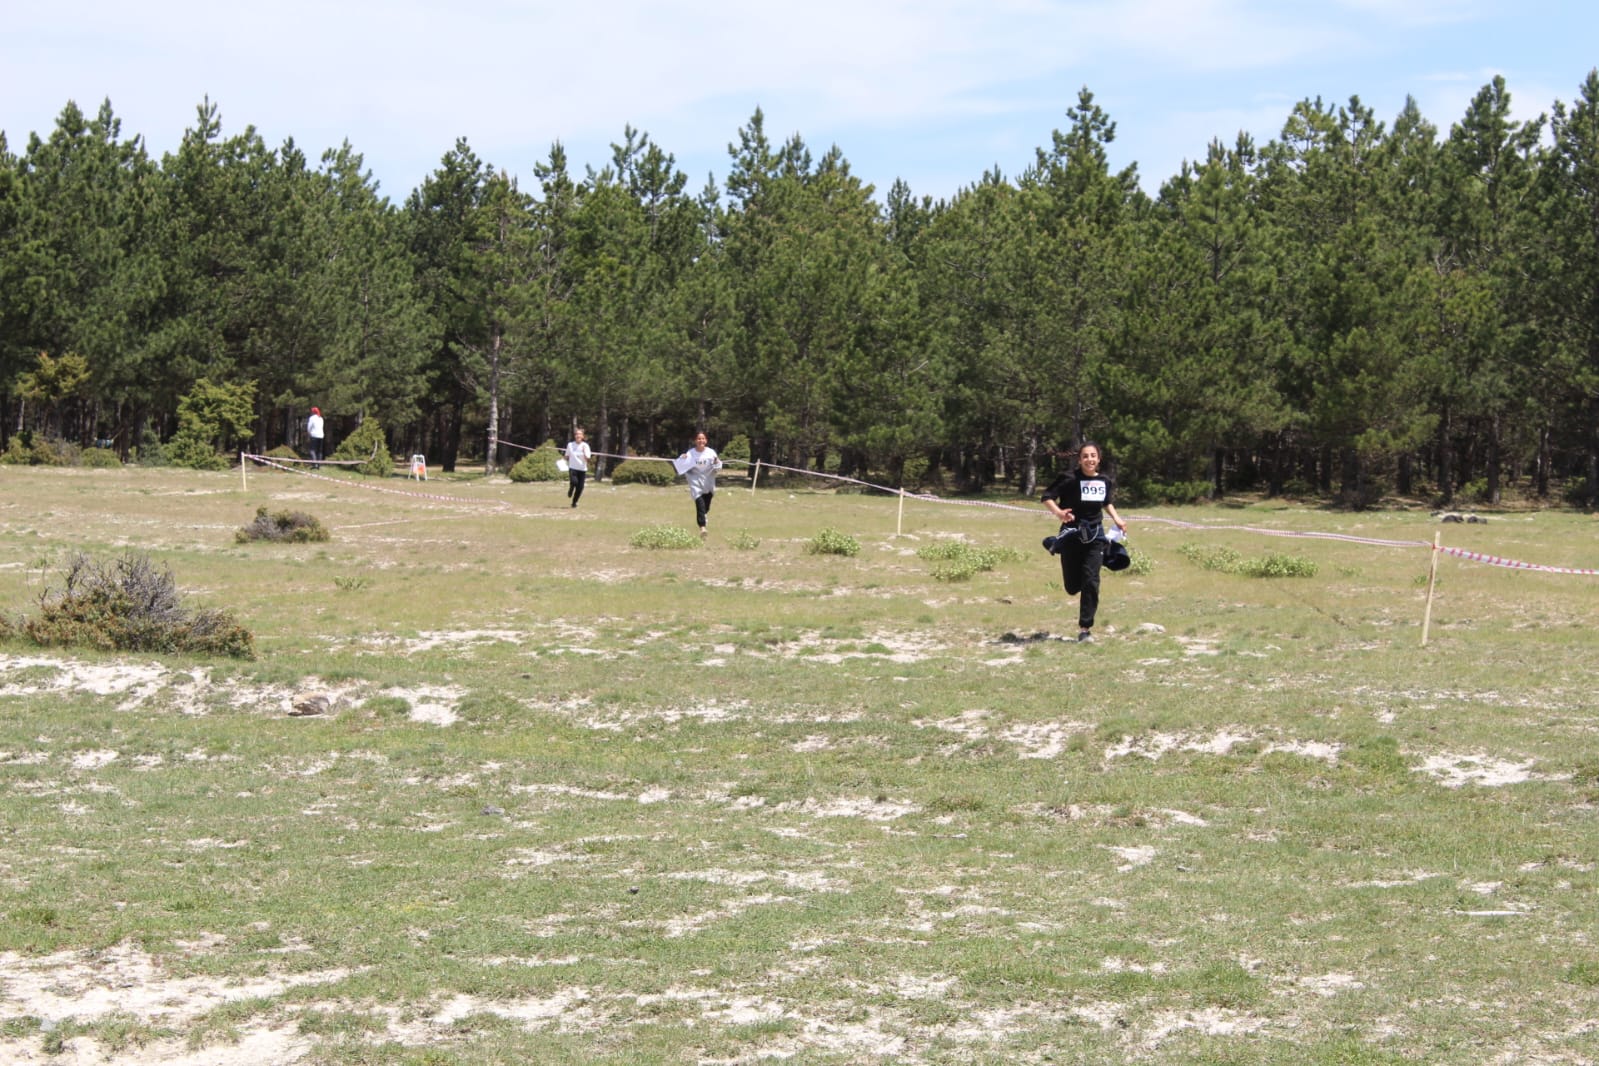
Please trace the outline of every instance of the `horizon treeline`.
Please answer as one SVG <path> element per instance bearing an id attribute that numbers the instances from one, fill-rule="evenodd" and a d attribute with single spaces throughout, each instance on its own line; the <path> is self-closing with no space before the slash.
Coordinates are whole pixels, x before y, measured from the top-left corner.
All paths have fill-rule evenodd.
<path id="1" fill-rule="evenodd" d="M 1589 71 L 1575 99 L 1530 122 L 1512 119 L 1508 87 L 1495 77 L 1444 132 L 1410 102 L 1388 123 L 1360 102 L 1295 104 L 1275 141 L 1215 143 L 1151 195 L 1106 160 L 1116 125 L 1085 88 L 1022 174 L 985 173 L 946 201 L 917 196 L 899 181 L 879 200 L 836 146 L 816 155 L 800 136 L 774 143 L 758 109 L 734 137 L 724 180 L 691 190 L 670 153 L 630 126 L 603 165 L 574 174 L 559 142 L 529 174 L 508 174 L 458 141 L 403 203 L 387 200 L 349 142 L 312 160 L 291 140 L 273 149 L 251 128 L 225 137 L 218 107 L 207 99 L 176 150 L 154 161 L 104 102 L 93 117 L 69 102 L 52 131 L 16 152 L 0 138 L 0 446 L 50 439 L 146 459 L 198 424 L 205 454 L 303 445 L 304 414 L 319 405 L 335 442 L 374 418 L 394 452 L 498 469 L 581 423 L 601 453 L 675 454 L 700 427 L 717 443 L 745 437 L 751 458 L 909 485 L 1030 492 L 1085 439 L 1102 444 L 1129 502 L 1184 501 L 1242 491 L 1325 495 L 1359 507 L 1390 493 L 1497 503 L 1504 491 L 1591 507 L 1599 496 L 1599 72 Z"/>

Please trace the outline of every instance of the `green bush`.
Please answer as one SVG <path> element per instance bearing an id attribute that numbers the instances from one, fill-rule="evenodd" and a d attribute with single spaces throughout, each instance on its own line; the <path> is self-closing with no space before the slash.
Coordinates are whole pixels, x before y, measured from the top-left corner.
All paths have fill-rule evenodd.
<path id="1" fill-rule="evenodd" d="M 1128 497 L 1142 505 L 1181 505 L 1193 503 L 1210 498 L 1213 486 L 1207 480 L 1173 482 L 1143 481 L 1129 486 Z"/>
<path id="2" fill-rule="evenodd" d="M 1236 572 L 1243 562 L 1243 557 L 1235 550 L 1223 547 L 1205 547 L 1189 543 L 1181 545 L 1178 550 L 1180 554 L 1203 569 L 1231 573 Z"/>
<path id="3" fill-rule="evenodd" d="M 84 450 L 79 457 L 79 465 L 90 468 L 105 469 L 118 468 L 122 465 L 118 454 L 112 449 L 93 447 Z"/>
<path id="4" fill-rule="evenodd" d="M 826 554 L 853 557 L 859 554 L 860 545 L 856 538 L 830 527 L 820 530 L 807 544 L 805 549 L 808 554 Z"/>
<path id="5" fill-rule="evenodd" d="M 338 447 L 330 458 L 335 461 L 360 462 L 355 468 L 358 472 L 369 476 L 386 477 L 394 474 L 394 460 L 388 449 L 384 432 L 376 418 L 367 416 L 360 424 Z"/>
<path id="6" fill-rule="evenodd" d="M 1178 550 L 1186 558 L 1205 569 L 1252 577 L 1314 577 L 1319 569 L 1313 561 L 1299 557 L 1273 553 L 1260 558 L 1248 559 L 1233 549 L 1222 547 L 1203 547 L 1185 543 Z"/>
<path id="7" fill-rule="evenodd" d="M 1316 562 L 1300 557 L 1272 553 L 1261 558 L 1244 560 L 1238 571 L 1245 576 L 1266 578 L 1287 577 L 1313 577 L 1319 572 Z"/>
<path id="8" fill-rule="evenodd" d="M 918 549 L 917 557 L 940 564 L 930 571 L 936 580 L 955 582 L 968 580 L 977 573 L 990 571 L 1003 562 L 1015 562 L 1023 558 L 1022 553 L 1010 548 L 986 548 L 974 546 L 961 541 L 944 541 Z"/>
<path id="9" fill-rule="evenodd" d="M 672 464 L 656 460 L 630 459 L 620 463 L 611 473 L 610 478 L 612 485 L 639 484 L 663 486 L 672 484 L 676 477 Z"/>
<path id="10" fill-rule="evenodd" d="M 31 449 L 23 434 L 15 434 L 9 439 L 5 451 L 0 454 L 0 464 L 9 465 L 31 465 Z"/>
<path id="11" fill-rule="evenodd" d="M 41 435 L 28 431 L 11 436 L 6 450 L 0 457 L 0 462 L 9 465 L 63 465 L 76 459 L 76 448 L 61 442 L 50 442 Z"/>
<path id="12" fill-rule="evenodd" d="M 721 458 L 728 461 L 737 461 L 746 464 L 751 458 L 751 446 L 748 437 L 743 434 L 738 434 L 728 441 L 718 453 Z"/>
<path id="13" fill-rule="evenodd" d="M 167 456 L 173 464 L 196 469 L 218 470 L 227 468 L 231 461 L 230 451 L 234 442 L 249 437 L 254 421 L 255 382 L 216 384 L 201 378 L 178 403 L 178 430 L 168 447 Z"/>
<path id="14" fill-rule="evenodd" d="M 560 472 L 555 463 L 562 457 L 562 453 L 553 440 L 529 452 L 508 471 L 511 481 L 519 483 L 565 480 L 566 475 Z"/>
<path id="15" fill-rule="evenodd" d="M 1282 494 L 1285 498 L 1302 499 L 1312 499 L 1320 495 L 1318 488 L 1306 479 L 1296 477 L 1288 479 L 1283 485 Z"/>
<path id="16" fill-rule="evenodd" d="M 262 540 L 276 542 L 322 542 L 330 539 L 329 531 L 318 519 L 302 512 L 292 511 L 281 511 L 270 514 L 265 506 L 257 509 L 253 522 L 235 532 L 235 539 L 239 544 Z"/>
<path id="17" fill-rule="evenodd" d="M 637 548 L 653 549 L 687 549 L 699 546 L 702 540 L 698 535 L 682 527 L 659 525 L 644 528 L 633 534 L 629 541 L 630 546 Z"/>
<path id="18" fill-rule="evenodd" d="M 142 467 L 163 467 L 169 465 L 171 461 L 166 448 L 158 436 L 150 427 L 146 426 L 141 433 L 140 441 L 133 453 L 134 460 Z"/>
<path id="19" fill-rule="evenodd" d="M 287 445 L 278 445 L 265 453 L 264 458 L 278 460 L 294 460 L 302 458 L 296 450 Z"/>
<path id="20" fill-rule="evenodd" d="M 760 540 L 754 537 L 746 530 L 741 530 L 731 539 L 730 544 L 734 549 L 744 551 L 753 550 L 759 547 Z"/>
<path id="21" fill-rule="evenodd" d="M 242 658 L 254 658 L 253 635 L 224 611 L 208 610 L 192 613 L 182 608 L 170 570 L 156 567 L 145 555 L 131 552 L 110 563 L 101 563 L 80 552 L 69 561 L 59 583 L 48 587 L 40 599 L 41 615 L 23 621 L 23 632 L 41 646 L 84 646 L 117 651 L 210 653 Z"/>

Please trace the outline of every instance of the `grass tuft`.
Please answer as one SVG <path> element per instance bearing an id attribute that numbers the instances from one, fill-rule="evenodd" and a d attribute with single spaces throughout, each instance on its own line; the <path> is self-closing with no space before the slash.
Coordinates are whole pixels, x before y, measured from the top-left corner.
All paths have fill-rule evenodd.
<path id="1" fill-rule="evenodd" d="M 816 555 L 834 555 L 848 557 L 858 556 L 860 549 L 860 544 L 856 538 L 831 527 L 825 527 L 806 543 L 806 553 Z"/>
<path id="2" fill-rule="evenodd" d="M 695 548 L 700 545 L 701 539 L 694 533 L 682 527 L 666 525 L 656 525 L 639 530 L 630 537 L 629 542 L 631 547 L 655 550 L 674 550 Z"/>

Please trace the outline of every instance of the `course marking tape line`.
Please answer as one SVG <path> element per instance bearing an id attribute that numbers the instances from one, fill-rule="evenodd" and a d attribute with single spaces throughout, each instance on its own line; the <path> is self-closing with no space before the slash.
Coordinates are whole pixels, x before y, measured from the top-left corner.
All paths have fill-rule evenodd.
<path id="1" fill-rule="evenodd" d="M 1156 517 L 1134 516 L 1133 521 L 1150 522 L 1203 531 L 1224 531 L 1247 532 L 1261 535 L 1294 538 L 1331 540 L 1385 547 L 1431 547 L 1431 542 L 1415 540 L 1392 540 L 1322 532 L 1308 532 L 1277 530 L 1258 527 L 1235 525 L 1210 525 Z"/>
<path id="2" fill-rule="evenodd" d="M 1444 553 L 1468 560 L 1504 568 L 1569 575 L 1588 576 L 1599 576 L 1599 569 L 1589 569 L 1551 566 L 1513 560 L 1458 548 L 1440 546 L 1439 550 Z"/>
<path id="3" fill-rule="evenodd" d="M 318 460 L 282 457 L 273 457 L 272 462 L 310 465 L 315 466 L 358 466 L 367 461 L 360 460 Z M 265 461 L 263 456 L 245 454 L 250 458 L 260 461 Z"/>
<path id="4" fill-rule="evenodd" d="M 1148 522 L 1202 531 L 1229 531 L 1296 539 L 1326 540 L 1380 547 L 1433 549 L 1429 541 L 1383 539 L 1314 531 L 1289 531 L 1237 525 L 1210 525 L 1157 517 L 1129 515 L 1128 522 Z M 1038 508 L 986 501 L 948 499 L 928 494 L 915 493 L 844 476 L 763 462 L 759 464 L 765 468 L 858 485 L 890 495 L 927 503 L 995 509 L 1050 517 Z M 1458 548 L 1439 546 L 1437 551 L 1463 559 L 1503 568 L 1576 576 L 1599 576 L 1599 569 L 1561 567 L 1523 562 Z M 637 461 L 673 462 L 670 457 L 620 455 L 594 451 L 595 457 Z M 441 499 L 453 502 L 485 505 L 488 501 L 470 501 L 457 498 L 378 489 L 406 496 Z M 747 461 L 728 459 L 723 464 L 756 465 Z M 531 451 L 535 449 L 500 440 L 505 445 Z M 276 465 L 263 457 L 247 456 L 266 465 Z M 509 505 L 499 501 L 491 505 L 505 507 Z"/>
<path id="5" fill-rule="evenodd" d="M 303 477 L 323 480 L 342 487 L 352 487 L 414 499 L 433 500 L 468 506 L 486 506 L 506 510 L 511 505 L 504 501 L 484 501 L 433 493 L 424 493 L 402 490 L 332 478 L 318 473 L 291 468 L 273 459 L 247 453 L 243 453 L 245 457 L 259 464 Z"/>

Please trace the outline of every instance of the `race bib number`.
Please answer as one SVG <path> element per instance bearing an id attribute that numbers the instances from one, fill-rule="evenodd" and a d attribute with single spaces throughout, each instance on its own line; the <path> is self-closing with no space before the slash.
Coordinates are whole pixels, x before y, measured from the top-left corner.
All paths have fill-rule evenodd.
<path id="1" fill-rule="evenodd" d="M 1081 481 L 1079 487 L 1081 500 L 1085 502 L 1096 502 L 1103 503 L 1107 497 L 1107 484 L 1103 481 L 1097 480 Z"/>

